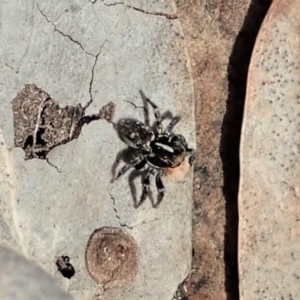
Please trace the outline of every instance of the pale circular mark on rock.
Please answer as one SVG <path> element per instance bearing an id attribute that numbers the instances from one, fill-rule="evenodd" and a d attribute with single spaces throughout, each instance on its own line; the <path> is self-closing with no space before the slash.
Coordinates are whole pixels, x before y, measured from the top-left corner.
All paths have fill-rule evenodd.
<path id="1" fill-rule="evenodd" d="M 97 283 L 102 284 L 106 290 L 107 289 L 120 286 L 124 286 L 133 281 L 138 269 L 138 247 L 133 237 L 126 233 L 122 229 L 111 227 L 104 227 L 94 231 L 88 243 L 86 251 L 86 265 L 89 273 Z"/>

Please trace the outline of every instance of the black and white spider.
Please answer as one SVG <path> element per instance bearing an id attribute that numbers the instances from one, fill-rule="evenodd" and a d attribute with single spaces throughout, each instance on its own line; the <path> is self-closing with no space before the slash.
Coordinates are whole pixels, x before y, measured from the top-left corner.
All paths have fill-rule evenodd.
<path id="1" fill-rule="evenodd" d="M 158 193 L 157 202 L 154 206 L 157 207 L 164 197 L 164 186 L 162 180 L 163 170 L 169 168 L 177 168 L 188 156 L 190 167 L 193 163 L 195 158 L 195 151 L 191 148 L 189 148 L 185 139 L 182 135 L 173 133 L 174 126 L 180 121 L 181 117 L 179 116 L 175 116 L 163 131 L 160 112 L 157 106 L 140 91 L 142 98 L 151 105 L 154 110 L 156 121 L 154 128 L 135 120 L 130 119 L 120 120 L 118 128 L 119 134 L 123 141 L 130 147 L 135 149 L 133 159 L 122 167 L 117 176 L 118 178 L 131 168 L 133 167 L 139 170 L 147 164 L 149 167 L 143 182 L 143 189 L 140 200 L 139 205 L 145 200 L 149 192 L 151 180 L 155 175 L 155 181 Z"/>

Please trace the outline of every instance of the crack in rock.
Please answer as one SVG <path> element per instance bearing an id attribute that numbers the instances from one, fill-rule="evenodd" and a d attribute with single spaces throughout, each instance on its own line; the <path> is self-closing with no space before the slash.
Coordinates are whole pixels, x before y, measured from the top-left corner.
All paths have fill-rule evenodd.
<path id="1" fill-rule="evenodd" d="M 115 205 L 115 199 L 110 193 L 110 197 L 112 201 L 113 205 L 113 209 L 115 213 L 116 218 L 119 220 L 119 223 L 121 227 L 125 227 L 129 229 L 133 229 L 133 227 L 129 226 L 125 223 L 122 223 L 121 220 L 120 215 L 119 217 L 118 212 Z"/>
<path id="2" fill-rule="evenodd" d="M 97 114 L 85 115 L 85 110 L 80 103 L 75 106 L 68 106 L 61 108 L 49 95 L 34 84 L 26 84 L 24 89 L 12 100 L 12 105 L 15 135 L 14 142 L 15 147 L 20 147 L 25 151 L 25 160 L 33 158 L 45 159 L 48 152 L 57 146 L 61 145 L 78 138 L 84 125 L 96 120 L 104 119 L 111 124 L 115 110 L 115 104 L 110 102 L 101 108 Z"/>
<path id="3" fill-rule="evenodd" d="M 46 158 L 46 162 L 52 167 L 56 169 L 58 173 L 62 173 L 64 172 L 60 170 L 57 166 L 50 162 L 49 158 Z"/>
<path id="4" fill-rule="evenodd" d="M 131 230 L 136 227 L 150 223 L 151 223 L 158 220 L 157 218 L 150 220 L 145 220 L 141 222 L 134 225 L 130 226 L 125 223 L 121 222 L 121 219 L 116 208 L 115 201 L 116 201 L 114 197 L 110 194 L 109 194 L 113 204 L 113 209 L 115 213 L 116 218 L 119 220 L 119 223 L 121 227 L 125 227 Z"/>
<path id="5" fill-rule="evenodd" d="M 104 1 L 104 5 L 109 6 L 123 5 L 124 5 L 124 2 L 119 2 L 109 3 L 105 3 Z"/>
<path id="6" fill-rule="evenodd" d="M 104 5 L 109 6 L 113 6 L 121 4 L 124 4 L 124 2 L 120 1 L 121 2 L 114 1 L 116 2 L 112 2 L 108 3 L 104 1 L 106 0 L 102 0 Z M 92 1 L 94 0 L 88 0 L 92 3 L 94 4 L 98 1 L 96 0 Z"/>
<path id="7" fill-rule="evenodd" d="M 17 74 L 20 72 L 18 71 L 17 71 L 11 66 L 9 64 L 5 63 L 4 65 L 8 68 L 10 69 Z"/>
<path id="8" fill-rule="evenodd" d="M 130 8 L 139 12 L 150 15 L 165 17 L 166 18 L 172 20 L 178 19 L 177 15 L 170 14 L 158 12 L 150 12 L 143 10 L 143 9 L 128 5 L 125 6 L 129 8 Z"/>
<path id="9" fill-rule="evenodd" d="M 164 17 L 171 20 L 178 19 L 178 16 L 174 14 L 170 14 L 161 12 L 150 12 L 145 10 L 141 8 L 139 8 L 129 5 L 126 4 L 126 2 L 117 2 L 108 3 L 104 0 L 103 3 L 106 6 L 110 6 L 123 5 L 127 8 L 129 8 L 145 14 L 151 15 Z M 94 4 L 98 1 L 96 0 L 88 0 L 93 4 Z"/>
<path id="10" fill-rule="evenodd" d="M 72 42 L 78 45 L 82 50 L 84 52 L 88 55 L 95 57 L 95 55 L 86 51 L 80 42 L 72 38 L 70 35 L 66 34 L 57 28 L 56 26 L 47 16 L 41 9 L 39 5 L 38 1 L 36 1 L 37 7 L 42 16 L 44 17 L 47 22 L 51 24 L 54 28 L 54 31 L 57 32 L 62 35 L 62 36 L 67 38 Z"/>
<path id="11" fill-rule="evenodd" d="M 95 57 L 95 59 L 94 63 L 92 67 L 91 78 L 89 85 L 89 92 L 90 98 L 89 102 L 85 105 L 84 109 L 87 109 L 93 101 L 92 89 L 93 85 L 94 77 L 94 72 L 98 59 L 98 58 L 101 53 L 102 47 L 104 46 L 102 46 L 99 52 Z"/>
<path id="12" fill-rule="evenodd" d="M 93 101 L 92 89 L 93 87 L 94 77 L 94 73 L 97 62 L 99 57 L 102 52 L 102 50 L 108 40 L 106 38 L 100 48 L 99 52 L 96 54 L 94 63 L 92 67 L 91 78 L 89 85 L 89 91 L 90 99 L 88 103 L 84 106 L 84 109 L 87 109 Z"/>

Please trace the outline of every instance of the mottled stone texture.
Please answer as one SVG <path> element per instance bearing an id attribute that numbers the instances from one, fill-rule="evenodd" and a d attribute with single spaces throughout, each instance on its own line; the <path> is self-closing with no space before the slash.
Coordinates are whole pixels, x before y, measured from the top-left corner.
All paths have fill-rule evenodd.
<path id="1" fill-rule="evenodd" d="M 60 300 L 72 300 L 71 296 L 58 287 L 53 278 L 34 263 L 29 261 L 14 251 L 0 245 L 0 300 L 33 300 L 31 299 L 47 300 L 55 299 Z"/>
<path id="2" fill-rule="evenodd" d="M 174 115 L 179 114 L 183 117 L 174 132 L 184 134 L 190 147 L 195 147 L 194 101 L 189 59 L 181 26 L 176 14 L 175 4 L 171 1 L 100 1 L 87 1 L 3 0 L 0 5 L 0 41 L 1 47 L 0 80 L 0 239 L 2 243 L 21 252 L 55 277 L 61 286 L 77 299 L 150 299 L 167 300 L 171 299 L 178 285 L 189 274 L 192 251 L 191 244 L 192 172 L 180 183 L 164 178 L 166 190 L 165 198 L 157 209 L 153 208 L 149 199 L 139 208 L 135 210 L 131 186 L 135 187 L 137 195 L 141 194 L 142 185 L 140 177 L 125 175 L 116 182 L 112 183 L 111 168 L 119 151 L 126 147 L 117 134 L 112 123 L 102 120 L 97 120 L 83 127 L 78 138 L 53 148 L 47 155 L 47 160 L 35 158 L 25 161 L 22 148 L 14 148 L 14 128 L 11 102 L 26 84 L 34 84 L 50 96 L 61 109 L 67 106 L 77 107 L 79 103 L 86 108 L 86 117 L 96 114 L 108 103 L 115 104 L 114 122 L 122 118 L 133 118 L 144 122 L 144 111 L 139 89 L 157 105 L 163 113 L 169 110 Z M 92 279 L 86 268 L 85 257 L 87 243 L 94 230 L 106 226 L 120 227 L 136 240 L 139 256 L 138 271 L 132 282 L 124 287 L 106 291 Z M 58 256 L 69 256 L 77 273 L 69 280 L 62 277 L 55 264 Z M 149 108 L 150 122 L 154 121 L 154 112 Z M 156 198 L 155 183 L 151 188 Z M 164 120 L 163 127 L 170 121 Z M 47 123 L 38 126 L 52 125 Z"/>
<path id="3" fill-rule="evenodd" d="M 190 56 L 195 94 L 197 153 L 194 176 L 193 242 L 193 254 L 192 271 L 186 285 L 189 299 L 194 300 L 208 299 L 213 300 L 223 300 L 228 296 L 230 300 L 237 299 L 238 295 L 237 260 L 237 197 L 239 174 L 239 164 L 238 160 L 239 142 L 246 82 L 247 68 L 257 29 L 257 24 L 261 19 L 261 5 L 249 8 L 250 0 L 220 1 L 178 1 L 178 15 L 184 31 L 187 48 Z M 248 18 L 249 13 L 256 16 Z M 240 37 L 239 32 L 244 33 Z"/>
<path id="4" fill-rule="evenodd" d="M 274 1 L 263 23 L 257 38 L 249 70 L 240 155 L 241 159 L 241 179 L 239 197 L 239 212 L 240 216 L 239 233 L 239 257 L 240 299 L 299 299 L 300 267 L 300 232 L 299 228 L 300 216 L 299 155 L 300 151 L 299 144 L 300 136 L 299 132 L 300 116 L 300 48 L 299 23 L 300 5 L 298 1 Z"/>

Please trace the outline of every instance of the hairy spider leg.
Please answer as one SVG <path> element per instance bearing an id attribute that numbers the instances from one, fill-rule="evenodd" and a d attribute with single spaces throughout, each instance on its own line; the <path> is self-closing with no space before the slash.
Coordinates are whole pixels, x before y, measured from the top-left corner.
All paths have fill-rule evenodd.
<path id="1" fill-rule="evenodd" d="M 129 163 L 124 165 L 118 173 L 117 177 L 115 178 L 117 179 L 121 176 L 125 174 L 129 169 L 133 168 L 140 169 L 146 164 L 146 160 L 143 158 L 140 157 L 136 159 Z"/>
<path id="2" fill-rule="evenodd" d="M 160 170 L 156 175 L 156 176 L 155 180 L 158 193 L 157 200 L 157 202 L 154 207 L 158 207 L 159 203 L 160 204 L 164 197 L 164 186 L 162 180 L 162 170 Z"/>
<path id="3" fill-rule="evenodd" d="M 149 192 L 151 182 L 153 177 L 155 173 L 154 169 L 153 168 L 149 168 L 148 172 L 143 181 L 143 189 L 142 194 L 141 196 L 139 205 L 143 203 L 145 200 Z"/>
<path id="4" fill-rule="evenodd" d="M 186 154 L 189 158 L 189 162 L 190 166 L 192 166 L 195 159 L 195 150 L 191 148 L 187 148 L 189 149 L 186 149 Z"/>
<path id="5" fill-rule="evenodd" d="M 171 133 L 175 125 L 181 120 L 181 116 L 178 115 L 174 117 L 168 125 L 165 130 L 165 133 Z"/>
<path id="6" fill-rule="evenodd" d="M 140 93 L 145 100 L 151 105 L 154 110 L 155 117 L 156 119 L 156 129 L 158 134 L 162 134 L 163 130 L 162 129 L 162 124 L 161 115 L 158 107 L 147 97 L 145 95 L 141 90 Z"/>

